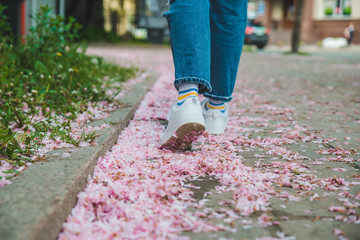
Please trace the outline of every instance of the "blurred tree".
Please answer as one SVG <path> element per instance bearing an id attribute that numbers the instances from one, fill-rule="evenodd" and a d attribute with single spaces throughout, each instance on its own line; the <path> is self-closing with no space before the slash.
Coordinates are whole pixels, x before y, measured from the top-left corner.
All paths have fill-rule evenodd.
<path id="1" fill-rule="evenodd" d="M 295 18 L 294 25 L 292 33 L 292 37 L 291 44 L 292 47 L 291 52 L 294 53 L 298 53 L 299 51 L 300 40 L 301 32 L 302 13 L 303 12 L 304 0 L 298 0 L 296 1 L 295 10 Z"/>
<path id="2" fill-rule="evenodd" d="M 103 0 L 67 0 L 66 3 L 66 16 L 74 16 L 77 20 L 80 23 L 85 27 L 99 28 L 103 28 L 104 23 L 103 8 Z"/>
<path id="3" fill-rule="evenodd" d="M 116 35 L 120 34 L 119 33 L 119 29 L 120 27 L 120 32 L 124 31 L 122 29 L 124 21 L 126 21 L 125 1 L 126 0 L 113 0 L 111 1 L 116 7 L 116 9 L 112 9 L 110 14 L 111 22 L 111 31 Z"/>
<path id="4" fill-rule="evenodd" d="M 119 2 L 120 8 L 123 9 L 124 9 L 124 2 L 126 1 L 122 0 L 118 0 Z"/>

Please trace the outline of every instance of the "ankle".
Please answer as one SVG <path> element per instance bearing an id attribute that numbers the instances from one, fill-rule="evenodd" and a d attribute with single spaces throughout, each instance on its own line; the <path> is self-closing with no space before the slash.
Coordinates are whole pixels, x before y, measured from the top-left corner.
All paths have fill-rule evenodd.
<path id="1" fill-rule="evenodd" d="M 206 103 L 205 106 L 206 110 L 218 110 L 222 112 L 225 112 L 226 108 L 226 103 L 222 101 L 220 101 L 214 100 L 209 98 Z"/>
<path id="2" fill-rule="evenodd" d="M 177 103 L 178 106 L 181 106 L 187 99 L 191 98 L 198 97 L 198 84 L 190 83 L 184 83 L 179 86 L 179 91 Z"/>

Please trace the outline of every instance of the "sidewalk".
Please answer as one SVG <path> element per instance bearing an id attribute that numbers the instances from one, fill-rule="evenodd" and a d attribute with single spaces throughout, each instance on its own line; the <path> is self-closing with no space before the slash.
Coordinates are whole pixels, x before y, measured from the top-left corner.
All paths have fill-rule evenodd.
<path id="1" fill-rule="evenodd" d="M 350 47 L 336 48 L 325 48 L 315 45 L 303 45 L 305 46 L 301 46 L 300 49 L 301 52 L 310 53 L 322 52 L 323 53 L 329 52 L 346 53 L 360 53 L 360 45 L 351 45 Z M 291 46 L 281 46 L 273 45 L 269 45 L 264 49 L 267 51 L 278 51 L 287 52 L 291 50 Z"/>
<path id="2" fill-rule="evenodd" d="M 173 74 L 170 50 L 166 48 L 93 47 L 89 49 L 89 53 L 101 55 L 117 62 L 131 62 L 160 75 L 152 90 L 147 94 L 129 125 L 121 134 L 116 145 L 98 163 L 86 189 L 78 195 L 79 200 L 64 226 L 59 239 L 176 239 L 190 237 L 194 239 L 284 239 L 358 239 L 360 232 L 359 208 L 360 204 L 360 158 L 359 154 L 360 134 L 360 62 L 359 55 L 350 51 L 346 52 L 326 53 L 317 52 L 310 56 L 292 56 L 270 51 L 243 54 L 233 101 L 230 105 L 230 120 L 227 132 L 221 136 L 205 135 L 195 144 L 191 152 L 171 152 L 158 149 L 158 139 L 164 128 L 167 111 L 177 97 L 171 81 Z"/>

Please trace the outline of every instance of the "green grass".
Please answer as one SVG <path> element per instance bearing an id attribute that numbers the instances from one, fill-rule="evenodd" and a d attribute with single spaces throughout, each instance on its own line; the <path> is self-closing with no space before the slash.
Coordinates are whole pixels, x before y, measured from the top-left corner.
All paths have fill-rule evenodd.
<path id="1" fill-rule="evenodd" d="M 53 15 L 48 7 L 42 7 L 37 14 L 33 17 L 36 23 L 36 27 L 31 29 L 25 40 L 26 44 L 16 44 L 12 39 L 9 25 L 4 14 L 4 7 L 0 5 L 0 160 L 5 160 L 15 165 L 21 165 L 31 157 L 38 148 L 42 146 L 41 142 L 47 134 L 53 139 L 58 138 L 73 145 L 77 145 L 82 141 L 93 141 L 96 136 L 92 133 L 82 133 L 80 140 L 71 138 L 71 121 L 77 117 L 79 113 L 87 111 L 86 107 L 89 102 L 112 101 L 114 96 L 121 90 L 119 82 L 127 81 L 137 73 L 137 68 L 122 68 L 117 65 L 105 62 L 101 57 L 85 55 L 86 45 L 78 42 L 80 26 L 72 17 L 67 20 L 60 16 Z M 44 121 L 37 122 L 32 120 L 39 115 L 45 117 Z M 65 117 L 66 121 L 57 122 L 56 115 Z M 109 89 L 115 90 L 110 97 L 105 91 Z M 20 134 L 13 129 L 21 129 L 24 133 Z"/>
<path id="2" fill-rule="evenodd" d="M 283 52 L 284 55 L 289 55 L 294 54 L 302 56 L 311 56 L 311 54 L 307 52 L 304 52 L 300 51 L 296 53 L 294 53 L 290 51 Z"/>
<path id="3" fill-rule="evenodd" d="M 255 46 L 251 45 L 245 45 L 244 43 L 243 47 L 242 52 L 255 52 L 256 51 Z"/>

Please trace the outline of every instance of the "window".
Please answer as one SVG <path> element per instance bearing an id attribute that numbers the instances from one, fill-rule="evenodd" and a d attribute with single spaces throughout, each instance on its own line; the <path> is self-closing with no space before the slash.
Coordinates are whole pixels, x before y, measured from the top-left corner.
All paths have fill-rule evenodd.
<path id="1" fill-rule="evenodd" d="M 343 9 L 343 14 L 346 15 L 350 16 L 351 14 L 352 9 L 351 6 L 351 0 L 343 0 L 343 7 L 342 11 Z"/>
<path id="2" fill-rule="evenodd" d="M 324 12 L 327 17 L 337 17 L 350 16 L 351 14 L 352 9 L 351 6 L 351 0 L 325 0 L 325 7 Z"/>

